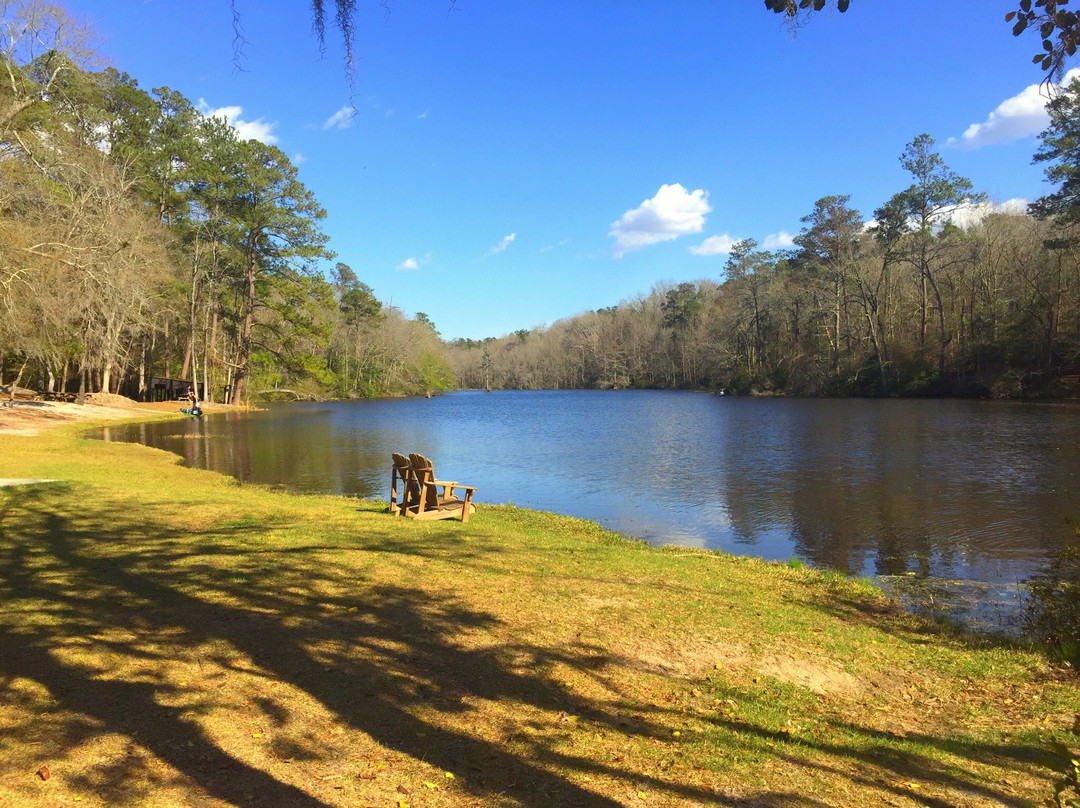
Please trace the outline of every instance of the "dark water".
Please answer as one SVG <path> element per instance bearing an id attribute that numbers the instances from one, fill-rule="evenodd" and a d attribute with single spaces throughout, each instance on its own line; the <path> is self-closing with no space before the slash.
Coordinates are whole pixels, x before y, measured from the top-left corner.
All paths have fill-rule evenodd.
<path id="1" fill-rule="evenodd" d="M 1069 520 L 1080 520 L 1080 405 L 928 400 L 814 400 L 722 398 L 703 394 L 658 392 L 533 391 L 529 392 L 466 392 L 426 399 L 275 405 L 265 412 L 210 415 L 202 419 L 108 429 L 107 439 L 140 442 L 181 454 L 189 464 L 292 490 L 388 498 L 391 451 L 418 451 L 434 459 L 437 476 L 478 486 L 478 502 L 508 503 L 589 518 L 651 543 L 693 545 L 779 560 L 799 558 L 813 565 L 858 574 L 932 576 L 1009 585 L 1036 570 L 1075 535 Z"/>

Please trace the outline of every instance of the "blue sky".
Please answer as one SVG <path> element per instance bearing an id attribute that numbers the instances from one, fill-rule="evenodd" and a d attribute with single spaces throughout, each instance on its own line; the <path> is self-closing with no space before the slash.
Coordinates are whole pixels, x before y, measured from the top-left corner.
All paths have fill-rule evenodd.
<path id="1" fill-rule="evenodd" d="M 864 217 L 911 182 L 898 162 L 905 145 L 926 131 L 948 164 L 997 204 L 1036 198 L 1049 190 L 1032 158 L 1045 122 L 1032 36 L 1014 38 L 1004 19 L 1010 0 L 854 0 L 848 13 L 822 12 L 793 36 L 760 0 L 457 0 L 389 0 L 389 12 L 376 0 L 360 0 L 356 44 L 359 60 L 353 90 L 345 80 L 340 37 L 328 29 L 326 55 L 320 59 L 307 0 L 234 0 L 246 41 L 237 66 L 230 0 L 67 0 L 64 6 L 98 32 L 97 52 L 148 90 L 167 84 L 209 112 L 221 109 L 244 135 L 275 143 L 298 164 L 301 178 L 329 213 L 325 225 L 333 249 L 385 303 L 430 317 L 445 338 L 499 336 L 647 294 L 656 283 L 722 279 L 727 246 L 744 237 L 769 247 L 787 245 L 819 197 L 845 193 Z"/>

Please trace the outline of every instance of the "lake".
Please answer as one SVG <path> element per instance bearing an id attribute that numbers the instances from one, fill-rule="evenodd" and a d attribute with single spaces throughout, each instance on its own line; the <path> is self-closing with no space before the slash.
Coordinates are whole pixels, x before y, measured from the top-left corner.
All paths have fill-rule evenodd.
<path id="1" fill-rule="evenodd" d="M 179 454 L 191 465 L 290 490 L 387 499 L 390 479 L 390 453 L 416 451 L 433 458 L 437 476 L 477 486 L 478 503 L 503 503 L 585 517 L 652 544 L 690 545 L 779 560 L 798 558 L 814 566 L 863 575 L 931 577 L 1010 585 L 1035 571 L 1075 536 L 1071 520 L 1080 520 L 1080 404 L 933 400 L 858 400 L 718 397 L 699 393 L 647 391 L 510 391 L 463 392 L 431 398 L 272 405 L 262 412 L 213 414 L 199 419 L 108 428 L 106 439 L 140 442 Z"/>

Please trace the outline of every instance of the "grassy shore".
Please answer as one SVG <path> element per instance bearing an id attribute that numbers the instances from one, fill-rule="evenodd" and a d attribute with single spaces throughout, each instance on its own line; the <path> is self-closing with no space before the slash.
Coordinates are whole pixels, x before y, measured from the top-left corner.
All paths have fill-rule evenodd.
<path id="1" fill-rule="evenodd" d="M 384 514 L 384 503 L 278 493 L 179 465 L 177 458 L 159 450 L 80 439 L 82 426 L 64 425 L 35 436 L 0 435 L 1 476 L 60 481 L 0 490 L 0 806 L 377 806 L 507 806 L 593 808 L 616 806 L 1021 806 L 1045 804 L 1065 768 L 1080 699 L 1075 673 L 1054 668 L 1035 652 L 929 625 L 897 609 L 866 584 L 836 575 L 682 548 L 652 549 L 580 520 L 483 504 L 471 522 L 415 523 Z"/>

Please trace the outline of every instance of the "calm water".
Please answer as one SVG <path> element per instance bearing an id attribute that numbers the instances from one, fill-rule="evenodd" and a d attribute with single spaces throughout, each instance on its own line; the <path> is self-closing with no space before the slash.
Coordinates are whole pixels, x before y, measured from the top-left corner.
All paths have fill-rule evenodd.
<path id="1" fill-rule="evenodd" d="M 797 557 L 813 565 L 859 574 L 898 575 L 909 573 L 1008 585 L 1036 570 L 1074 535 L 1069 519 L 1080 520 L 1080 405 L 920 400 L 815 400 L 723 398 L 702 394 L 663 392 L 532 391 L 528 392 L 466 392 L 426 399 L 275 405 L 265 412 L 211 415 L 202 419 L 108 429 L 107 439 L 139 442 L 178 453 L 191 465 L 301 492 L 325 492 L 385 499 L 388 495 L 391 451 L 418 451 L 434 459 L 437 476 L 478 486 L 477 502 L 508 503 L 589 518 L 651 543 L 693 545 L 781 560 Z"/>

